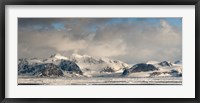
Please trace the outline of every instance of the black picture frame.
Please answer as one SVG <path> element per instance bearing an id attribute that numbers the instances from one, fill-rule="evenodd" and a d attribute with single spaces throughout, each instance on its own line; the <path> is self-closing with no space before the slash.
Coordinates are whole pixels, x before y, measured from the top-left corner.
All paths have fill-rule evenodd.
<path id="1" fill-rule="evenodd" d="M 125 102 L 126 103 L 175 103 L 200 103 L 200 97 L 199 93 L 200 93 L 199 89 L 200 85 L 200 73 L 199 69 L 200 65 L 199 60 L 199 53 L 200 35 L 199 37 L 200 31 L 200 0 L 1 0 L 0 5 L 1 8 L 0 13 L 0 24 L 1 22 L 0 29 L 0 42 L 0 73 L 0 99 L 1 103 L 36 103 L 34 102 L 41 103 L 67 103 L 65 102 L 72 103 L 78 103 L 87 102 L 94 103 L 92 102 L 101 103 L 111 103 L 109 102 L 121 103 Z M 5 68 L 6 70 L 5 63 L 6 58 L 5 53 L 5 11 L 6 13 L 5 8 L 6 5 L 195 5 L 195 46 L 196 50 L 195 51 L 195 98 L 125 98 L 127 99 L 119 98 L 88 98 L 65 98 L 67 99 L 61 98 L 30 98 L 5 98 Z"/>

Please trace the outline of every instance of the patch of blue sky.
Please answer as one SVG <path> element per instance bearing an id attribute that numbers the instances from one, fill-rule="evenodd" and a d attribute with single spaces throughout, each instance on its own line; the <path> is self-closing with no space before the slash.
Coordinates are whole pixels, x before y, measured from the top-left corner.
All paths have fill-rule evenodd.
<path id="1" fill-rule="evenodd" d="M 182 18 L 164 18 L 164 20 L 166 20 L 169 24 L 174 26 L 181 27 L 182 25 Z"/>
<path id="2" fill-rule="evenodd" d="M 125 23 L 130 23 L 131 25 L 131 23 L 135 24 L 136 23 L 140 23 L 144 22 L 145 24 L 145 22 L 148 23 L 154 24 L 156 25 L 160 24 L 160 20 L 166 20 L 170 25 L 180 27 L 182 26 L 182 19 L 180 18 L 114 18 L 110 20 L 105 24 L 110 25 Z"/>
<path id="3" fill-rule="evenodd" d="M 127 22 L 128 19 L 124 18 L 112 18 L 114 19 L 110 19 L 110 20 L 106 22 L 106 25 L 110 25 L 121 24 Z"/>
<path id="4" fill-rule="evenodd" d="M 138 23 L 145 22 L 149 23 L 147 22 L 154 23 L 159 23 L 159 19 L 153 18 L 115 18 L 110 20 L 105 24 L 110 25 L 119 24 L 126 23 L 133 24 Z"/>
<path id="5" fill-rule="evenodd" d="M 96 32 L 98 28 L 97 27 L 96 25 L 93 25 L 89 27 L 89 30 L 92 32 Z"/>
<path id="6" fill-rule="evenodd" d="M 52 23 L 53 28 L 57 30 L 64 30 L 65 28 L 65 24 L 64 23 L 56 22 L 57 23 Z"/>
<path id="7" fill-rule="evenodd" d="M 160 19 L 158 18 L 149 18 L 147 19 L 143 19 L 146 21 L 152 23 L 160 23 Z"/>
<path id="8" fill-rule="evenodd" d="M 142 23 L 151 25 L 152 26 L 159 26 L 160 25 L 160 21 L 165 18 L 137 18 L 137 22 L 138 21 L 137 23 Z M 167 20 L 167 22 L 168 22 L 168 21 Z"/>
<path id="9" fill-rule="evenodd" d="M 106 22 L 105 21 L 105 25 L 115 25 L 127 23 L 135 25 L 136 24 L 149 23 L 155 26 L 161 25 L 160 24 L 160 20 L 164 20 L 168 22 L 170 25 L 180 27 L 182 26 L 182 19 L 180 18 L 113 18 L 111 19 Z M 61 22 L 54 22 L 53 24 L 52 22 L 52 27 L 57 30 L 64 30 L 65 28 L 65 24 Z M 95 24 L 91 25 L 88 27 L 89 31 L 94 32 L 96 32 L 98 28 L 98 24 Z M 42 26 L 38 25 L 33 28 L 39 29 L 42 29 Z"/>
<path id="10" fill-rule="evenodd" d="M 164 20 L 168 22 L 169 24 L 170 25 L 180 27 L 182 26 L 182 19 L 180 18 L 147 18 L 142 20 L 152 23 L 156 23 L 154 24 L 160 23 L 160 20 Z"/>

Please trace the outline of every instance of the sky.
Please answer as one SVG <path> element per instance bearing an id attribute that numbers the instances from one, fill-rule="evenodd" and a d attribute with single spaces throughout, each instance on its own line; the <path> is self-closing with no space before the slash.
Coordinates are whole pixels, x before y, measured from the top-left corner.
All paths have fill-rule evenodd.
<path id="1" fill-rule="evenodd" d="M 96 57 L 105 57 L 120 60 L 127 63 L 140 63 L 145 62 L 150 60 L 161 61 L 165 60 L 174 62 L 174 61 L 182 59 L 182 18 L 18 18 L 18 58 L 47 58 L 54 54 L 59 53 L 65 56 L 69 56 L 74 53 L 82 55 L 88 55 Z"/>

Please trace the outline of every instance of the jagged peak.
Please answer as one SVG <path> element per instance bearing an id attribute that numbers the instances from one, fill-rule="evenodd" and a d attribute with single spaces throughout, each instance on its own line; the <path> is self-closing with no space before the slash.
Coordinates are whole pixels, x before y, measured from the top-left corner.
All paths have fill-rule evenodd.
<path id="1" fill-rule="evenodd" d="M 182 64 L 182 60 L 178 60 L 173 63 L 177 64 Z"/>
<path id="2" fill-rule="evenodd" d="M 77 53 L 74 53 L 73 52 L 72 57 L 77 58 L 82 58 L 83 56 Z"/>
<path id="3" fill-rule="evenodd" d="M 63 59 L 68 60 L 68 58 L 58 53 L 55 54 L 50 56 L 50 58 Z"/>

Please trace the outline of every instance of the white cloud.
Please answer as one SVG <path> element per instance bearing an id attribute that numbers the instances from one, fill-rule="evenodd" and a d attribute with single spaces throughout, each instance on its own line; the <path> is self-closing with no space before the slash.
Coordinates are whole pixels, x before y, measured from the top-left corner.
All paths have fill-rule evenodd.
<path id="1" fill-rule="evenodd" d="M 126 54 L 127 47 L 125 43 L 120 39 L 116 40 L 111 40 L 108 42 L 102 42 L 90 45 L 88 48 L 88 54 L 95 56 L 102 57 L 110 57 L 124 55 Z"/>
<path id="2" fill-rule="evenodd" d="M 156 24 L 148 22 L 140 21 L 136 21 L 138 22 L 133 24 L 131 23 L 124 23 L 112 25 L 105 25 L 107 19 L 101 21 L 101 20 L 95 22 L 95 19 L 91 21 L 89 20 L 81 20 L 74 24 L 73 22 L 69 22 L 65 25 L 66 29 L 57 31 L 52 29 L 44 30 L 34 30 L 26 25 L 27 27 L 22 26 L 19 30 L 19 57 L 47 57 L 53 53 L 58 52 L 74 53 L 86 54 L 94 56 L 103 57 L 108 57 L 121 60 L 129 63 L 138 62 L 144 62 L 147 60 L 171 60 L 173 61 L 177 59 L 181 59 L 182 53 L 182 35 L 180 30 L 173 26 L 168 23 L 168 21 L 162 20 Z M 89 29 L 92 25 L 97 25 L 96 32 L 95 30 L 91 32 Z"/>

